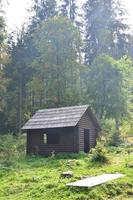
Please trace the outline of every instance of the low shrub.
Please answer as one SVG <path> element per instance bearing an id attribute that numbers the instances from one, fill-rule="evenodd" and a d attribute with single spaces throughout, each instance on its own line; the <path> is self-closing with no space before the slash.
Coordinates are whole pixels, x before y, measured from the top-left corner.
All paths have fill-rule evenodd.
<path id="1" fill-rule="evenodd" d="M 108 162 L 107 151 L 104 145 L 101 141 L 98 141 L 96 146 L 93 150 L 92 148 L 90 152 L 91 154 L 91 161 L 95 162 L 99 162 L 106 163 Z"/>
<path id="2" fill-rule="evenodd" d="M 109 146 L 113 146 L 118 147 L 122 142 L 121 134 L 117 131 L 115 131 L 110 137 L 108 141 L 108 144 Z"/>

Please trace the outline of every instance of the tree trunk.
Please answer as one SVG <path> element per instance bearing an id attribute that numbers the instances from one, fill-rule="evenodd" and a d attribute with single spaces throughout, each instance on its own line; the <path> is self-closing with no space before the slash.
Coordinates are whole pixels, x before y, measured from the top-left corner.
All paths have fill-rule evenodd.
<path id="1" fill-rule="evenodd" d="M 22 78 L 21 76 L 20 80 L 19 84 L 20 82 L 19 95 L 19 109 L 18 107 L 19 112 L 18 117 L 19 117 L 18 122 L 18 136 L 22 135 L 21 134 L 22 120 Z"/>
<path id="2" fill-rule="evenodd" d="M 117 131 L 119 132 L 119 130 L 120 124 L 118 119 L 115 119 L 115 126 Z"/>

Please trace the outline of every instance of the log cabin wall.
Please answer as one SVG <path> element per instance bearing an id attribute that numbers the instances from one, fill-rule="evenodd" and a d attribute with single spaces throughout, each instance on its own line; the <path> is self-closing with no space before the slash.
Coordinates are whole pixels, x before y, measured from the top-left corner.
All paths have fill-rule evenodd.
<path id="1" fill-rule="evenodd" d="M 29 130 L 27 133 L 27 153 L 30 154 L 38 154 L 47 156 L 52 154 L 52 152 L 56 153 L 67 152 L 77 152 L 77 132 L 76 133 L 77 128 L 71 127 L 73 128 L 59 128 L 47 129 L 33 130 Z M 52 136 L 53 138 L 57 136 L 58 134 L 59 138 L 59 143 L 57 144 L 44 144 L 43 134 L 46 134 Z"/>
<path id="2" fill-rule="evenodd" d="M 84 129 L 89 129 L 89 138 L 90 148 L 91 148 L 95 147 L 96 143 L 96 131 L 95 126 L 93 122 L 88 113 L 88 111 L 86 111 L 83 115 L 78 124 L 79 130 L 78 129 L 79 135 L 79 151 L 84 151 Z"/>
<path id="3" fill-rule="evenodd" d="M 40 129 L 36 130 L 27 130 L 27 154 L 38 154 L 39 148 L 38 150 L 38 146 L 42 145 L 41 144 L 42 136 L 42 130 Z"/>

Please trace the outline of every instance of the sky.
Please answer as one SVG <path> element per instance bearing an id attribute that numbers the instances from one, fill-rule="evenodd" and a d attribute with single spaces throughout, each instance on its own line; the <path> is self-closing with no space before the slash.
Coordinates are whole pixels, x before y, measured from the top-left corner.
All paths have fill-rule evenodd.
<path id="1" fill-rule="evenodd" d="M 23 23 L 24 24 L 28 19 L 28 13 L 27 9 L 30 8 L 31 2 L 30 0 L 9 0 L 9 6 L 6 7 L 6 15 L 7 23 L 9 30 L 9 31 L 17 28 L 20 29 Z M 128 12 L 127 19 L 128 17 L 128 22 L 131 26 L 133 30 L 133 0 L 120 0 L 125 8 L 126 8 Z M 80 5 L 86 0 L 78 0 Z"/>

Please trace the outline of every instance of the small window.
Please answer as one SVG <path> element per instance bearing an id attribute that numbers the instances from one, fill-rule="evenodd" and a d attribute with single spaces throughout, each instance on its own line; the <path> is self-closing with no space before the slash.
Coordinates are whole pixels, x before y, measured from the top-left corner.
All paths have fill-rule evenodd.
<path id="1" fill-rule="evenodd" d="M 43 143 L 46 144 L 59 144 L 60 140 L 60 138 L 59 134 L 50 134 L 44 133 L 43 136 Z"/>
<path id="2" fill-rule="evenodd" d="M 47 134 L 45 132 L 43 135 L 43 140 L 44 144 L 47 144 Z"/>

